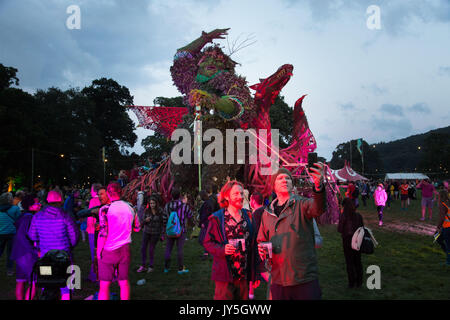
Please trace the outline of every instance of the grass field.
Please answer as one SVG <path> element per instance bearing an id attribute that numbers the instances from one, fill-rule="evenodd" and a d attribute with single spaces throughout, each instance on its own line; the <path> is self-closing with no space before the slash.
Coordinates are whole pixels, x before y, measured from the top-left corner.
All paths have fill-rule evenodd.
<path id="1" fill-rule="evenodd" d="M 420 222 L 420 200 L 414 200 L 407 211 L 401 211 L 399 199 L 391 204 L 391 208 L 385 210 L 383 227 L 378 227 L 378 220 L 373 200 L 369 200 L 367 208 L 361 205 L 358 211 L 363 215 L 365 225 L 371 229 L 379 244 L 373 255 L 363 255 L 364 284 L 362 289 L 347 289 L 347 278 L 341 239 L 336 225 L 319 226 L 324 242 L 322 248 L 318 250 L 319 272 L 319 279 L 324 299 L 366 300 L 379 299 L 389 300 L 402 299 L 450 299 L 450 268 L 443 265 L 446 257 L 438 245 L 432 243 L 433 238 L 430 234 L 437 224 L 438 207 L 433 208 L 433 221 Z M 186 299 L 195 300 L 213 299 L 214 285 L 210 279 L 212 260 L 202 261 L 200 257 L 203 251 L 196 238 L 186 241 L 185 250 L 185 265 L 191 272 L 179 276 L 176 271 L 176 248 L 172 254 L 172 270 L 167 274 L 163 274 L 163 263 L 164 243 L 158 243 L 155 258 L 155 272 L 148 274 L 139 274 L 135 272 L 140 262 L 140 252 L 141 234 L 134 234 L 132 248 L 132 269 L 129 274 L 132 287 L 132 299 L 182 300 Z M 73 299 L 83 299 L 97 291 L 98 286 L 85 280 L 90 267 L 89 247 L 87 242 L 80 242 L 74 252 L 76 263 L 81 267 L 83 279 L 81 290 L 75 290 Z M 5 254 L 0 260 L 0 300 L 15 300 L 15 277 L 7 277 L 5 267 Z M 366 270 L 369 265 L 378 265 L 381 271 L 381 289 L 370 290 L 365 286 L 366 280 L 370 274 L 366 274 Z M 255 291 L 256 299 L 265 300 L 267 285 L 264 283 Z M 136 281 L 146 278 L 146 285 L 138 286 Z M 112 284 L 112 292 L 119 292 L 117 284 Z M 400 231 L 405 226 L 409 226 L 406 231 Z"/>

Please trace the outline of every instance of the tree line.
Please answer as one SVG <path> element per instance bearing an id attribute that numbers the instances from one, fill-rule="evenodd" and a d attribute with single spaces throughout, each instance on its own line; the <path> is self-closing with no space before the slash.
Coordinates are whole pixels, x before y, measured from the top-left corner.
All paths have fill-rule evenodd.
<path id="1" fill-rule="evenodd" d="M 0 173 L 0 180 L 4 186 L 12 180 L 19 186 L 31 186 L 31 183 L 68 185 L 108 181 L 117 175 L 120 169 L 131 169 L 132 165 L 148 157 L 158 162 L 164 152 L 170 153 L 174 142 L 158 133 L 147 136 L 141 143 L 146 151 L 140 155 L 128 153 L 127 148 L 134 146 L 137 140 L 134 123 L 128 115 L 126 106 L 133 105 L 133 99 L 128 88 L 122 86 L 113 79 L 104 78 L 93 80 L 88 87 L 64 90 L 54 87 L 44 90 L 40 89 L 31 94 L 19 88 L 18 70 L 13 67 L 7 67 L 0 63 L 0 164 L 3 169 Z M 450 126 L 388 143 L 369 144 L 362 138 L 361 154 L 357 146 L 357 139 L 341 143 L 336 148 L 329 163 L 333 169 L 343 168 L 345 160 L 352 164 L 353 169 L 370 177 L 380 177 L 387 172 L 410 172 L 437 173 L 446 177 L 450 168 Z M 292 142 L 293 110 L 280 95 L 270 110 L 271 127 L 280 129 L 280 148 L 286 148 Z M 158 97 L 152 102 L 156 105 L 170 107 L 185 107 L 182 97 Z M 103 162 L 103 147 L 107 161 Z M 319 157 L 320 161 L 326 161 L 324 157 Z"/>
<path id="2" fill-rule="evenodd" d="M 91 85 L 81 89 L 75 88 L 64 90 L 54 87 L 43 90 L 39 89 L 33 95 L 14 86 L 19 86 L 18 69 L 0 64 L 0 134 L 2 138 L 0 144 L 0 163 L 2 170 L 0 176 L 3 186 L 12 179 L 18 185 L 30 187 L 32 180 L 31 176 L 33 171 L 33 183 L 68 185 L 99 181 L 103 182 L 104 165 L 102 151 L 105 147 L 107 180 L 121 169 L 132 166 L 132 161 L 139 156 L 126 151 L 126 147 L 133 147 L 138 137 L 134 134 L 135 125 L 126 112 L 126 105 L 133 105 L 133 99 L 128 89 L 112 79 L 103 78 L 92 81 Z"/>

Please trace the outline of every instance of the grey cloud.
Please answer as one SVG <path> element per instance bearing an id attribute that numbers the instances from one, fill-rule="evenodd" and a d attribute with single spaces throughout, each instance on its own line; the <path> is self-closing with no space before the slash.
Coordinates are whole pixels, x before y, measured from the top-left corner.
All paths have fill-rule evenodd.
<path id="1" fill-rule="evenodd" d="M 446 0 L 425 0 L 415 1 L 412 3 L 408 1 L 374 0 L 345 1 L 337 0 L 307 0 L 306 3 L 311 13 L 312 18 L 319 23 L 328 20 L 338 17 L 343 13 L 351 10 L 361 12 L 361 19 L 366 19 L 366 9 L 372 5 L 376 5 L 380 7 L 382 30 L 393 36 L 397 36 L 406 32 L 409 24 L 417 19 L 424 23 L 437 22 L 450 23 L 450 1 Z M 286 0 L 285 2 L 292 6 L 298 3 L 305 3 L 293 0 Z"/>
<path id="2" fill-rule="evenodd" d="M 412 126 L 411 121 L 405 118 L 402 118 L 398 120 L 390 118 L 385 118 L 373 117 L 371 123 L 372 121 L 372 127 L 374 131 L 383 132 L 383 135 L 388 137 L 392 139 L 396 139 L 400 138 L 405 137 L 411 134 L 412 130 Z"/>
<path id="3" fill-rule="evenodd" d="M 386 30 L 387 33 L 396 36 L 403 34 L 408 31 L 408 26 L 413 22 L 417 20 L 421 21 L 422 23 L 441 22 L 446 23 L 450 22 L 450 2 L 446 0 L 436 1 L 418 1 L 411 5 L 411 3 L 404 1 L 384 1 L 379 4 L 381 11 L 381 19 L 382 29 Z"/>
<path id="4" fill-rule="evenodd" d="M 382 113 L 386 113 L 390 115 L 403 116 L 403 107 L 399 105 L 387 104 L 383 104 L 379 109 Z"/>
<path id="5" fill-rule="evenodd" d="M 379 96 L 388 93 L 389 91 L 387 88 L 383 87 L 381 87 L 375 84 L 370 84 L 372 85 L 362 85 L 361 88 L 370 92 L 377 96 Z"/>
<path id="6" fill-rule="evenodd" d="M 443 66 L 439 67 L 438 75 L 439 74 L 441 76 L 450 76 L 450 66 Z"/>
<path id="7" fill-rule="evenodd" d="M 427 104 L 422 102 L 423 103 L 417 103 L 406 109 L 409 111 L 420 113 L 430 113 L 431 111 Z"/>
<path id="8" fill-rule="evenodd" d="M 353 103 L 349 102 L 350 103 L 342 104 L 339 105 L 342 110 L 352 110 L 356 109 L 356 108 Z"/>
<path id="9" fill-rule="evenodd" d="M 129 86 L 161 80 L 151 78 L 143 67 L 171 59 L 177 48 L 186 44 L 185 35 L 194 27 L 186 25 L 188 20 L 180 18 L 183 13 L 178 7 L 170 8 L 170 14 L 149 10 L 149 5 L 153 2 L 143 1 L 133 1 L 132 5 L 128 2 L 116 0 L 106 1 L 77 1 L 81 11 L 81 30 L 68 30 L 65 23 L 70 14 L 65 13 L 68 6 L 75 3 L 71 1 L 54 1 L 26 2 L 8 0 L 0 3 L 0 39 L 9 45 L 0 48 L 0 60 L 4 64 L 18 68 L 21 87 L 46 88 L 52 86 L 80 86 L 88 84 L 95 78 L 106 77 L 114 79 Z M 161 10 L 169 10 L 169 8 L 163 6 Z"/>

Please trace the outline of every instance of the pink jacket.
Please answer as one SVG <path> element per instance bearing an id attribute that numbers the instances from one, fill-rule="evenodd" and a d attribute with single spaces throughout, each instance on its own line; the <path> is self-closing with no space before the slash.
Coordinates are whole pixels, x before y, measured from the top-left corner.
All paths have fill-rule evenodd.
<path id="1" fill-rule="evenodd" d="M 378 206 L 385 206 L 385 204 L 387 200 L 387 194 L 383 187 L 378 186 L 375 191 L 374 194 L 375 205 Z"/>

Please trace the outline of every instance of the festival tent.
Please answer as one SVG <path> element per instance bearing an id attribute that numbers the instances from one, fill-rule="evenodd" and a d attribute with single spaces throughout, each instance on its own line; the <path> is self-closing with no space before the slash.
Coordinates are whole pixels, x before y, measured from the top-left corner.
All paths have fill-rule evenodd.
<path id="1" fill-rule="evenodd" d="M 337 182 L 338 181 L 344 182 L 349 181 L 354 181 L 363 180 L 365 181 L 370 180 L 365 177 L 361 175 L 360 175 L 353 170 L 347 162 L 346 162 L 343 168 L 338 170 L 332 170 L 331 168 L 331 171 Z"/>
<path id="2" fill-rule="evenodd" d="M 385 177 L 385 180 L 418 180 L 429 179 L 429 177 L 421 173 L 387 173 Z"/>

